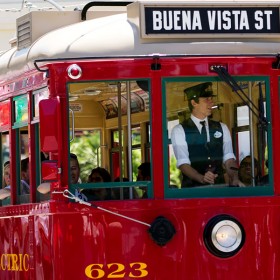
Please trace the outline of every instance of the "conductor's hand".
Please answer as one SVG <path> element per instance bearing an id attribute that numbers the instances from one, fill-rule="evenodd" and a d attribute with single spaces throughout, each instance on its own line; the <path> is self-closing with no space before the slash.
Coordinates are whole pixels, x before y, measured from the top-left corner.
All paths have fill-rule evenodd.
<path id="1" fill-rule="evenodd" d="M 218 176 L 218 174 L 214 174 L 213 172 L 209 171 L 208 171 L 204 174 L 203 181 L 204 183 L 213 184 L 215 183 L 215 180 Z"/>

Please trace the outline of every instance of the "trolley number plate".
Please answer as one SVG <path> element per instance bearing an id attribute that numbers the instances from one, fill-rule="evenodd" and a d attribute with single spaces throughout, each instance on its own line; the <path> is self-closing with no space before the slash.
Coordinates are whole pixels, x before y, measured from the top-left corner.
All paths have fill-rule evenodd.
<path id="1" fill-rule="evenodd" d="M 111 263 L 106 265 L 100 264 L 91 264 L 86 267 L 85 271 L 85 275 L 90 279 L 101 279 L 103 278 L 108 279 L 112 279 L 116 278 L 120 279 L 123 278 L 128 275 L 128 277 L 133 278 L 131 279 L 139 278 L 143 278 L 147 276 L 148 275 L 147 264 L 145 263 L 139 262 L 135 262 L 133 263 L 129 263 L 126 268 L 125 264 L 117 263 Z"/>

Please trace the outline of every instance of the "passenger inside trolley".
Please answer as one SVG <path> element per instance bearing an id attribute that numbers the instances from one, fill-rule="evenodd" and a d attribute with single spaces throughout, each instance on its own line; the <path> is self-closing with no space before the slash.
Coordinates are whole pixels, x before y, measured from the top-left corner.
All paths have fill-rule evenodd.
<path id="1" fill-rule="evenodd" d="M 145 162 L 138 166 L 138 170 L 137 181 L 150 181 L 151 179 L 151 166 L 150 162 Z M 140 187 L 140 188 L 142 192 L 141 198 L 148 198 L 147 189 L 146 187 Z"/>
<path id="2" fill-rule="evenodd" d="M 8 161 L 7 160 L 4 164 L 3 182 L 2 187 L 2 188 L 6 188 L 6 187 L 10 186 L 10 162 Z"/>
<path id="3" fill-rule="evenodd" d="M 239 171 L 238 169 L 239 178 L 245 185 L 246 186 L 254 186 L 260 184 L 258 167 L 259 167 L 258 161 L 254 158 L 253 162 L 251 156 L 247 156 L 243 158 L 240 164 Z"/>
<path id="4" fill-rule="evenodd" d="M 81 193 L 85 195 L 88 201 L 89 200 L 107 200 L 112 199 L 111 189 L 101 188 L 97 188 L 95 189 L 87 189 L 82 191 Z M 92 170 L 88 177 L 88 183 L 100 183 L 111 182 L 111 176 L 108 171 L 105 168 L 97 167 L 93 169 Z"/>
<path id="5" fill-rule="evenodd" d="M 0 189 L 0 200 L 4 199 L 10 196 L 10 163 L 11 162 L 7 161 L 4 163 L 3 170 L 4 170 L 3 177 L 2 189 Z"/>

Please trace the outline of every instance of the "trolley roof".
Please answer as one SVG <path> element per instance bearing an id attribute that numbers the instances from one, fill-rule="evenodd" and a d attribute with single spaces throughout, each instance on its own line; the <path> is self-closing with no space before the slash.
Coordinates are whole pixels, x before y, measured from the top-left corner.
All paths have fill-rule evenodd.
<path id="1" fill-rule="evenodd" d="M 24 17 L 30 18 L 28 22 L 32 23 L 30 45 L 22 48 L 15 47 L 6 52 L 0 54 L 0 75 L 9 74 L 10 71 L 16 71 L 28 70 L 34 67 L 34 60 L 51 59 L 98 57 L 139 56 L 150 56 L 155 54 L 172 55 L 276 55 L 280 49 L 280 26 L 279 13 L 280 1 L 265 1 L 203 1 L 137 1 L 127 6 L 127 13 L 116 14 L 83 21 L 78 20 L 74 23 L 70 21 L 69 25 L 57 28 L 42 35 L 32 42 L 32 34 L 53 16 L 53 12 L 32 12 Z M 56 12 L 59 19 L 63 19 L 67 12 Z M 75 13 L 76 18 L 78 12 L 68 12 Z M 35 22 L 36 18 L 40 22 Z"/>

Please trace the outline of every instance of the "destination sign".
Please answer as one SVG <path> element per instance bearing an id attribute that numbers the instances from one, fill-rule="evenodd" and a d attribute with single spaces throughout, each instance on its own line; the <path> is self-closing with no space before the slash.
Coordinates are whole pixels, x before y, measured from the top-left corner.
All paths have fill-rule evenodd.
<path id="1" fill-rule="evenodd" d="M 200 7 L 196 8 L 192 7 L 149 7 L 144 7 L 145 15 L 145 31 L 146 35 L 162 34 L 208 34 L 212 33 L 221 34 L 233 34 L 237 33 L 254 34 L 280 34 L 279 11 L 279 7 L 225 7 L 221 8 L 213 7 Z"/>

